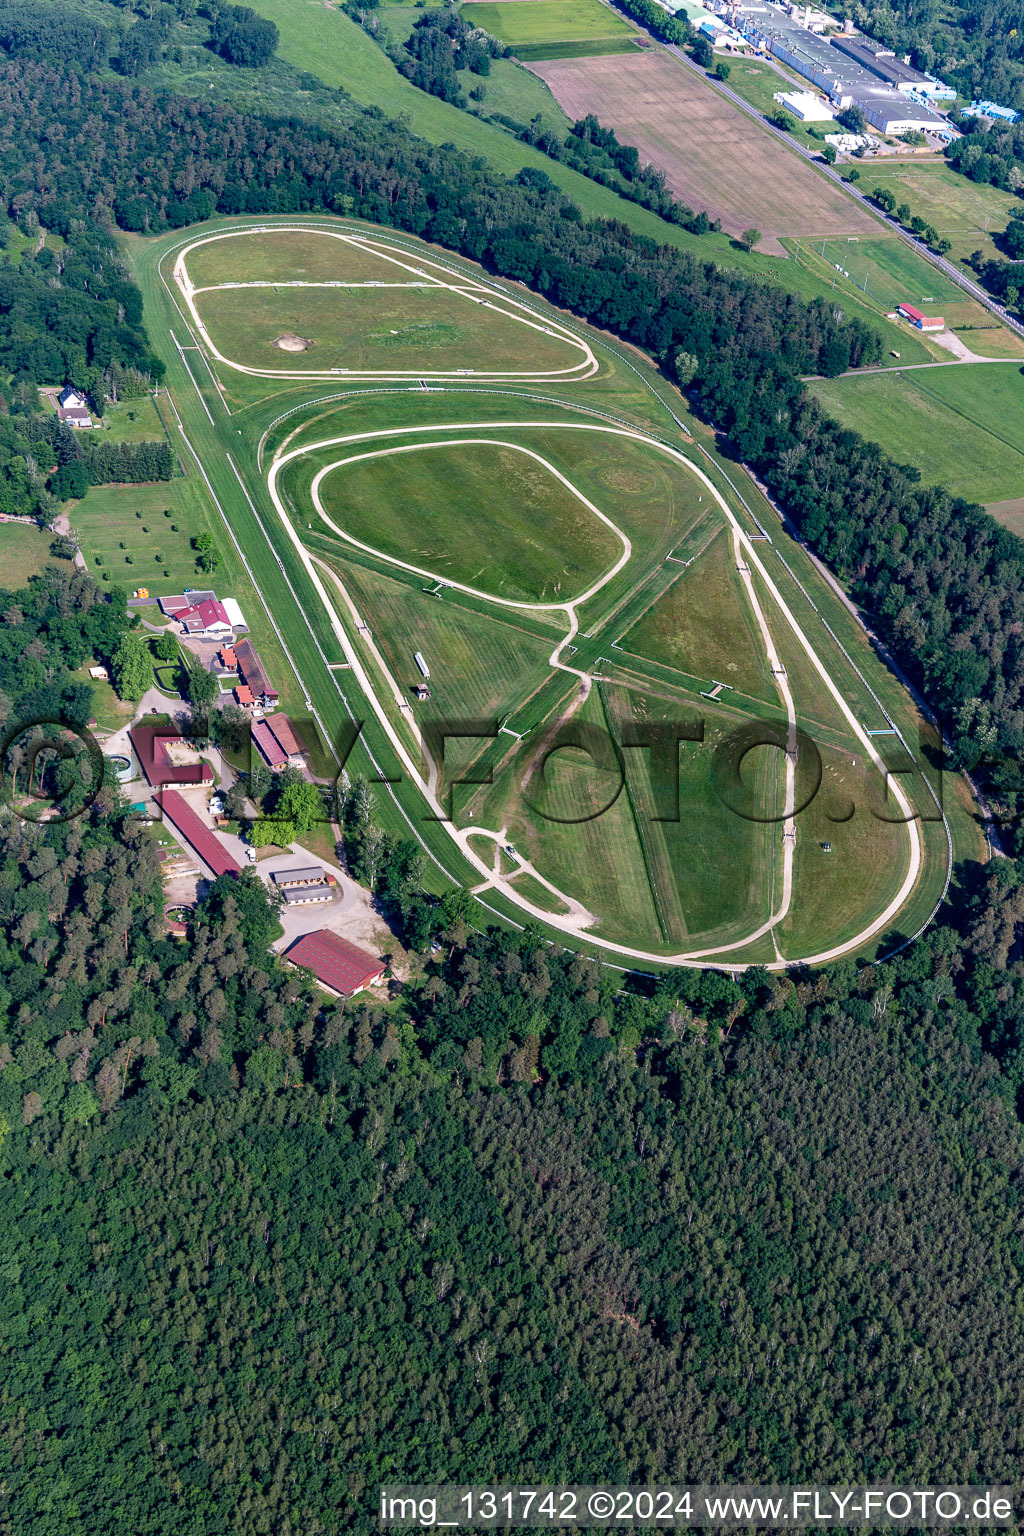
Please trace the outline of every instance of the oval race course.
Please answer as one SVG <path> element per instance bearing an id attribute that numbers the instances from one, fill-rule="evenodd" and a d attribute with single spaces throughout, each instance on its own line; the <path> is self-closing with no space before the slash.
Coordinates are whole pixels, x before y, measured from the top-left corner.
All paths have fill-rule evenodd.
<path id="1" fill-rule="evenodd" d="M 282 523 L 321 598 L 329 622 L 362 689 L 369 700 L 402 765 L 437 816 L 488 884 L 494 883 L 495 873 L 474 851 L 470 840 L 481 836 L 504 843 L 506 830 L 475 827 L 460 830 L 448 821 L 436 794 L 438 775 L 420 735 L 420 745 L 429 766 L 426 779 L 420 773 L 393 724 L 347 634 L 329 594 L 282 501 L 277 481 L 283 468 L 300 457 L 326 449 L 409 434 L 460 433 L 472 430 L 554 426 L 567 431 L 600 432 L 648 443 L 677 462 L 706 486 L 729 522 L 734 541 L 748 563 L 756 569 L 864 751 L 883 779 L 887 776 L 884 762 L 800 627 L 745 532 L 711 480 L 683 454 L 638 432 L 616 427 L 546 421 L 502 421 L 388 429 L 320 440 L 276 453 L 267 472 L 267 486 Z M 784 678 L 780 678 L 792 745 L 787 754 L 782 889 L 779 905 L 769 918 L 738 942 L 666 955 L 624 945 L 588 933 L 587 942 L 629 959 L 686 965 L 734 952 L 771 932 L 789 912 L 793 890 L 795 767 L 791 753 L 796 723 L 794 701 Z M 898 893 L 872 922 L 851 940 L 814 955 L 782 958 L 775 963 L 822 963 L 858 948 L 890 924 L 914 888 L 921 868 L 921 839 L 909 801 L 896 780 L 890 785 L 904 818 L 909 841 L 907 868 Z M 587 692 L 593 683 L 592 675 L 564 665 L 559 655 L 578 633 L 577 605 L 605 584 L 631 557 L 627 546 L 616 567 L 580 598 L 555 605 L 512 602 L 469 587 L 462 588 L 481 600 L 511 607 L 561 608 L 567 615 L 567 633 L 551 654 L 550 665 L 573 673 Z M 577 935 L 582 931 L 578 911 L 567 918 L 536 908 L 507 880 L 500 882 L 503 893 L 531 916 Z M 745 581 L 773 672 L 779 665 L 767 622 L 757 602 L 748 573 Z M 436 581 L 449 582 L 447 578 L 383 555 L 384 559 Z M 325 474 L 364 455 L 350 455 L 319 471 L 313 483 L 317 489 Z M 326 517 L 315 490 L 312 498 L 318 514 L 344 539 L 349 537 Z M 570 907 L 580 907 L 570 896 L 560 893 Z M 521 860 L 528 872 L 538 873 Z"/>
<path id="2" fill-rule="evenodd" d="M 414 264 L 380 242 L 354 238 L 334 231 L 320 231 L 326 238 L 338 241 L 342 249 L 368 253 L 406 277 L 392 286 L 422 290 L 432 288 L 446 296 L 457 295 L 466 306 L 481 306 L 494 316 L 531 330 L 538 336 L 553 339 L 573 353 L 581 354 L 578 362 L 554 369 L 500 369 L 488 366 L 441 369 L 425 365 L 400 369 L 347 367 L 261 367 L 245 364 L 226 355 L 213 339 L 197 307 L 197 295 L 250 289 L 254 295 L 282 289 L 320 290 L 325 297 L 342 289 L 380 289 L 390 285 L 380 281 L 346 283 L 343 279 L 308 282 L 257 280 L 196 287 L 188 273 L 187 256 L 197 248 L 251 234 L 244 230 L 208 236 L 190 243 L 176 257 L 172 273 L 197 331 L 213 357 L 224 366 L 253 377 L 272 379 L 324 379 L 334 377 L 383 380 L 450 379 L 470 375 L 479 380 L 568 380 L 589 378 L 598 372 L 599 365 L 588 343 L 555 322 L 541 323 L 526 306 L 510 298 L 499 303 L 488 288 L 464 279 L 455 283 L 446 280 L 443 267 L 425 257 Z M 274 234 L 307 233 L 301 226 L 275 226 Z"/>
<path id="3" fill-rule="evenodd" d="M 730 962 L 734 967 L 765 962 L 775 969 L 795 962 L 816 963 L 861 949 L 890 925 L 914 892 L 922 866 L 922 839 L 910 803 L 897 781 L 888 781 L 906 830 L 905 865 L 898 889 L 882 910 L 841 943 L 814 948 L 815 953 L 782 953 L 775 931 L 791 909 L 794 900 L 795 766 L 791 753 L 795 741 L 796 705 L 774 643 L 769 618 L 755 591 L 753 571 L 780 612 L 786 630 L 795 639 L 873 770 L 885 779 L 886 769 L 868 734 L 816 652 L 744 530 L 713 482 L 690 458 L 652 435 L 629 427 L 532 418 L 528 420 L 460 421 L 416 427 L 401 425 L 364 432 L 325 437 L 298 447 L 288 447 L 301 428 L 296 428 L 275 453 L 266 474 L 266 484 L 283 530 L 316 593 L 352 676 L 364 692 L 379 725 L 415 788 L 418 799 L 440 817 L 445 831 L 482 880 L 475 890 L 497 889 L 527 917 L 587 941 L 587 945 L 634 962 L 698 965 L 730 963 L 723 957 L 740 952 L 765 935 L 771 936 L 775 960 Z M 437 797 L 438 771 L 425 749 L 407 701 L 374 642 L 365 633 L 359 642 L 368 646 L 372 662 L 368 669 L 361 660 L 317 568 L 322 566 L 340 596 L 347 619 L 358 623 L 358 611 L 340 575 L 306 550 L 282 503 L 278 481 L 280 470 L 305 454 L 412 435 L 429 436 L 434 447 L 486 443 L 528 453 L 522 444 L 472 433 L 533 429 L 605 434 L 638 443 L 669 457 L 709 491 L 728 528 L 749 611 L 756 626 L 767 670 L 771 673 L 787 717 L 790 749 L 784 771 L 781 885 L 767 918 L 728 943 L 696 945 L 669 952 L 584 932 L 597 919 L 576 898 L 553 883 L 520 854 L 512 875 L 501 873 L 498 850 L 507 835 L 505 827 L 485 828 L 476 824 L 461 830 L 444 821 Z M 271 232 L 227 230 L 188 243 L 175 260 L 174 274 L 203 348 L 215 361 L 251 377 L 268 377 L 286 382 L 330 379 L 338 387 L 363 379 L 400 384 L 411 379 L 464 380 L 471 371 L 474 385 L 489 380 L 575 383 L 587 379 L 601 367 L 586 337 L 546 318 L 492 284 L 488 286 L 443 263 L 374 234 L 372 239 L 331 229 L 329 233 L 366 259 L 395 261 L 415 278 L 418 292 L 434 286 L 449 292 L 485 294 L 495 319 L 508 319 L 510 309 L 522 311 L 513 318 L 538 334 L 573 342 L 585 359 L 572 370 L 497 373 L 461 369 L 358 370 L 256 369 L 225 358 L 213 343 L 194 305 L 203 287 L 192 288 L 183 257 L 195 249 L 241 233 Z M 425 442 L 347 453 L 320 466 L 310 492 L 311 508 L 336 537 L 368 556 L 466 594 L 478 602 L 521 611 L 565 612 L 567 630 L 547 659 L 551 669 L 572 675 L 581 686 L 570 713 L 587 698 L 596 679 L 592 667 L 572 666 L 566 658 L 579 631 L 578 607 L 629 567 L 633 551 L 629 537 L 598 506 L 542 455 L 533 456 L 615 535 L 623 550 L 613 565 L 577 596 L 543 604 L 499 595 L 400 557 L 356 538 L 328 514 L 320 490 L 326 475 L 344 472 L 344 466 L 427 447 Z M 515 877 L 526 872 L 567 906 L 564 915 L 536 906 L 515 888 Z M 277 271 L 246 286 L 263 289 L 337 288 L 333 279 L 311 284 L 302 279 L 283 280 Z M 403 711 L 403 725 L 412 731 L 427 766 L 425 775 L 419 771 L 388 711 L 391 702 Z M 472 849 L 471 840 L 482 836 L 495 846 L 495 862 L 489 865 Z M 636 373 L 635 366 L 608 343 L 600 343 L 611 357 Z M 309 232 L 310 226 L 292 224 L 275 227 L 282 233 Z M 227 407 L 223 383 L 217 381 L 222 403 Z M 369 282 L 361 287 L 399 286 Z M 356 392 L 366 397 L 378 392 L 364 389 Z M 219 285 L 223 289 L 238 287 L 232 282 Z M 344 393 L 327 399 L 344 401 Z M 286 415 L 305 409 L 293 406 Z M 318 406 L 312 398 L 305 408 Z"/>

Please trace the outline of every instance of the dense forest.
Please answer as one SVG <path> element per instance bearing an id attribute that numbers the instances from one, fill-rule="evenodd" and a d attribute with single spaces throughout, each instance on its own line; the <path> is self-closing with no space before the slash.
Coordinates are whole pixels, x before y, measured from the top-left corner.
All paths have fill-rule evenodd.
<path id="1" fill-rule="evenodd" d="M 380 1482 L 488 1478 L 716 1481 L 1014 1481 L 1024 1453 L 1024 1143 L 1024 859 L 958 868 L 949 903 L 922 939 L 876 967 L 845 961 L 819 972 L 627 976 L 524 930 L 481 930 L 468 897 L 427 895 L 418 847 L 378 827 L 372 794 L 359 777 L 342 785 L 343 853 L 415 956 L 408 980 L 342 1005 L 272 956 L 276 905 L 252 873 L 209 885 L 183 940 L 166 930 L 157 845 L 114 782 L 90 784 L 82 756 L 36 769 L 22 739 L 0 765 L 0 1217 L 6 1238 L 0 1304 L 0 1531 L 55 1536 L 86 1530 L 121 1536 L 329 1536 L 374 1529 Z M 0 265 L 0 357 L 12 382 L 0 386 L 0 506 L 100 472 L 102 454 L 36 410 L 36 385 L 59 361 L 98 401 L 128 397 L 157 371 L 111 227 L 159 231 L 221 212 L 334 210 L 410 230 L 472 257 L 648 349 L 764 477 L 949 718 L 960 758 L 1023 750 L 1024 544 L 824 417 L 798 378 L 878 359 L 880 340 L 856 321 L 593 220 L 533 172 L 510 180 L 348 102 L 344 134 L 146 91 L 132 80 L 55 66 L 45 27 L 25 16 L 0 73 L 0 179 L 8 218 L 60 241 Z M 29 717 L 88 722 L 93 690 L 68 676 L 92 655 L 112 665 L 133 647 L 125 601 L 61 563 L 21 590 L 0 590 L 0 730 Z M 315 787 L 255 770 L 246 792 L 301 833 Z M 34 771 L 68 819 L 28 822 L 11 805 Z M 631 163 L 598 126 L 577 136 L 620 175 Z M 211 724 L 197 707 L 191 732 L 231 731 L 230 711 Z M 162 24 L 158 5 L 130 28 Z"/>
<path id="2" fill-rule="evenodd" d="M 1024 883 L 1014 861 L 961 872 L 960 910 L 887 964 L 783 976 L 683 972 L 632 986 L 588 957 L 549 946 L 535 932 L 475 931 L 465 897 L 432 904 L 419 971 L 388 995 L 338 1005 L 267 953 L 277 914 L 254 875 L 213 882 L 184 941 L 167 936 L 152 838 L 109 783 L 79 818 L 34 825 L 0 810 L 0 1216 L 7 1236 L 0 1336 L 0 1470 L 11 1531 L 338 1533 L 373 1530 L 379 1482 L 493 1477 L 496 1463 L 527 1479 L 1012 1481 L 1023 1450 L 1024 1147 L 1013 1103 L 1024 1065 L 1015 1019 L 1024 1017 L 1024 967 L 1013 940 L 1024 911 Z M 0 683 L 13 711 L 54 704 L 67 670 L 89 651 L 107 656 L 128 624 L 123 602 L 103 596 L 87 577 L 53 568 L 24 591 L 0 593 Z M 373 854 L 372 805 L 359 781 L 346 787 L 348 853 L 383 890 L 396 859 Z M 89 713 L 88 685 L 77 685 L 68 718 Z"/>
<path id="3" fill-rule="evenodd" d="M 142 394 L 163 375 L 164 365 L 151 350 L 142 325 L 142 301 L 108 228 L 70 211 L 51 245 L 34 201 L 14 194 L 0 212 L 0 250 L 5 241 L 16 253 L 0 253 L 0 511 L 10 515 L 34 516 L 49 524 L 64 497 L 83 494 L 90 484 L 120 479 L 169 478 L 173 468 L 167 444 L 154 442 L 134 446 L 85 444 L 40 401 L 39 386 L 71 383 L 93 397 L 95 411 L 102 412 L 105 402 Z M 72 461 L 80 466 L 76 473 L 64 468 Z"/>

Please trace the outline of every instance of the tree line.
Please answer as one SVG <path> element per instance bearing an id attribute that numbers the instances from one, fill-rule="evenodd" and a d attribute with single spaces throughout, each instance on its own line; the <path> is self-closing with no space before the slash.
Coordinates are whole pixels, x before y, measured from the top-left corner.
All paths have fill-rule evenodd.
<path id="1" fill-rule="evenodd" d="M 460 252 L 646 349 L 670 368 L 680 352 L 698 361 L 690 386 L 694 403 L 726 432 L 737 455 L 763 474 L 811 543 L 876 614 L 887 641 L 948 722 L 958 760 L 975 761 L 994 744 L 1005 754 L 1024 752 L 1024 722 L 1017 628 L 1024 620 L 1021 541 L 955 497 L 917 485 L 915 475 L 824 416 L 799 380 L 803 373 L 834 375 L 881 358 L 879 333 L 823 300 L 810 301 L 640 237 L 611 221 L 583 219 L 572 201 L 527 173 L 508 181 L 450 148 L 428 145 L 373 112 L 355 112 L 345 137 L 295 122 L 280 123 L 111 81 L 72 81 L 41 65 L 0 68 L 0 104 L 27 72 L 32 74 L 32 103 L 12 122 L 0 160 L 13 195 L 28 193 L 51 220 L 64 216 L 51 182 L 40 183 L 35 162 L 10 152 L 21 135 L 42 137 L 40 124 L 62 109 L 69 141 L 82 147 L 71 176 L 80 178 L 82 198 L 107 195 L 120 223 L 150 232 L 218 208 L 225 213 L 327 209 L 402 228 Z M 176 186 L 186 167 L 195 189 L 183 203 Z"/>
<path id="2" fill-rule="evenodd" d="M 613 130 L 602 126 L 592 113 L 573 124 L 568 134 L 561 135 L 546 127 L 538 114 L 527 126 L 497 115 L 497 120 L 513 130 L 521 140 L 540 150 L 554 160 L 566 164 L 600 184 L 612 188 L 620 195 L 656 213 L 668 221 L 698 234 L 720 230 L 720 220 L 710 220 L 705 211 L 697 212 L 674 198 L 667 188 L 665 174 L 649 163 L 642 163 L 636 147 L 620 143 Z"/>
<path id="3" fill-rule="evenodd" d="M 170 480 L 175 472 L 175 461 L 169 445 L 164 441 L 154 440 L 135 443 L 90 443 L 84 446 L 80 454 L 61 464 L 50 478 L 50 491 L 59 499 L 82 498 L 90 486 L 129 483 L 146 483 Z"/>

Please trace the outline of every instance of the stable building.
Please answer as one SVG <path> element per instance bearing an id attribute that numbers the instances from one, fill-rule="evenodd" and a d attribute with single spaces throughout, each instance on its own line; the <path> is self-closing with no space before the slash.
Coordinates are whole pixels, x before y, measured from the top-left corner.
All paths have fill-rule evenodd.
<path id="1" fill-rule="evenodd" d="M 287 905 L 292 906 L 332 901 L 338 886 L 335 878 L 318 865 L 271 873 L 271 879 L 281 892 Z"/>
<path id="2" fill-rule="evenodd" d="M 191 850 L 215 877 L 225 874 L 239 875 L 242 870 L 210 828 L 205 825 L 197 814 L 178 791 L 166 788 L 158 797 L 162 812 Z"/>
<path id="3" fill-rule="evenodd" d="M 157 602 L 161 612 L 165 616 L 171 618 L 177 618 L 180 613 L 205 601 L 216 601 L 216 593 L 212 591 L 191 590 L 185 593 L 157 598 Z"/>
<path id="4" fill-rule="evenodd" d="M 301 759 L 306 751 L 305 746 L 287 715 L 282 713 L 276 713 L 266 718 L 266 723 L 286 757 L 290 759 Z"/>
<path id="5" fill-rule="evenodd" d="M 274 771 L 281 771 L 288 765 L 287 754 L 282 750 L 276 738 L 264 720 L 254 720 L 251 726 L 251 739 L 267 766 Z"/>
<path id="6" fill-rule="evenodd" d="M 234 649 L 239 671 L 245 683 L 262 705 L 276 704 L 280 694 L 272 686 L 262 663 L 251 642 L 244 638 L 235 644 Z"/>
<path id="7" fill-rule="evenodd" d="M 155 788 L 170 784 L 207 784 L 213 782 L 213 773 L 210 765 L 202 761 L 193 744 L 184 739 L 171 727 L 135 726 L 129 730 L 129 739 L 148 784 Z"/>
<path id="8" fill-rule="evenodd" d="M 286 957 L 292 965 L 310 970 L 322 987 L 338 996 L 347 998 L 382 980 L 386 971 L 386 964 L 326 928 L 300 937 L 287 950 Z"/>
<path id="9" fill-rule="evenodd" d="M 921 331 L 928 332 L 941 331 L 945 329 L 945 323 L 943 317 L 927 317 L 914 306 L 904 302 L 898 306 L 897 313 Z"/>
<path id="10" fill-rule="evenodd" d="M 175 613 L 174 617 L 189 635 L 196 636 L 231 634 L 233 627 L 223 603 L 216 599 L 208 599 Z"/>

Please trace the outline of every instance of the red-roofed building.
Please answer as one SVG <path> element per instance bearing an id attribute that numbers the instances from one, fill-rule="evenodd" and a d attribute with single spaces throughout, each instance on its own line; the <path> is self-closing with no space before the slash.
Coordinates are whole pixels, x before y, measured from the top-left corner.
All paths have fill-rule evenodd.
<path id="1" fill-rule="evenodd" d="M 238 875 L 241 869 L 209 827 L 204 824 L 199 816 L 176 790 L 166 789 L 157 797 L 163 813 L 179 833 L 192 851 L 215 876 L 228 873 Z"/>
<path id="2" fill-rule="evenodd" d="M 303 936 L 296 940 L 287 951 L 287 959 L 294 965 L 311 970 L 324 987 L 340 996 L 351 997 L 384 976 L 386 968 L 384 963 L 326 928 Z"/>
<path id="3" fill-rule="evenodd" d="M 279 771 L 287 766 L 287 755 L 282 750 L 274 735 L 263 720 L 257 720 L 252 723 L 251 738 L 263 758 L 272 770 Z"/>
<path id="4" fill-rule="evenodd" d="M 226 670 L 233 671 L 237 671 L 238 665 L 236 654 L 232 647 L 226 647 L 218 653 L 221 664 Z"/>
<path id="5" fill-rule="evenodd" d="M 244 684 L 240 684 L 233 689 L 233 695 L 235 700 L 238 705 L 244 708 L 251 709 L 255 702 L 251 689 Z"/>
<path id="6" fill-rule="evenodd" d="M 278 691 L 272 687 L 269 678 L 257 653 L 248 639 L 238 640 L 234 647 L 239 669 L 244 682 L 250 687 L 254 695 L 265 705 L 276 703 L 279 696 Z"/>
<path id="7" fill-rule="evenodd" d="M 306 750 L 304 745 L 286 714 L 278 713 L 266 718 L 269 727 L 286 757 L 301 756 Z"/>
<path id="8" fill-rule="evenodd" d="M 216 599 L 208 599 L 195 605 L 178 611 L 173 615 L 184 627 L 189 634 L 195 635 L 233 633 L 233 627 L 222 603 Z"/>
<path id="9" fill-rule="evenodd" d="M 918 329 L 924 331 L 940 331 L 945 329 L 945 323 L 943 317 L 927 317 L 914 306 L 907 303 L 901 303 L 898 307 L 897 313 L 907 319 Z"/>
<path id="10" fill-rule="evenodd" d="M 128 731 L 130 740 L 148 783 L 154 787 L 169 784 L 196 784 L 211 783 L 213 779 L 212 769 L 204 762 L 174 763 L 175 748 L 192 753 L 194 749 L 171 727 L 135 726 Z"/>

